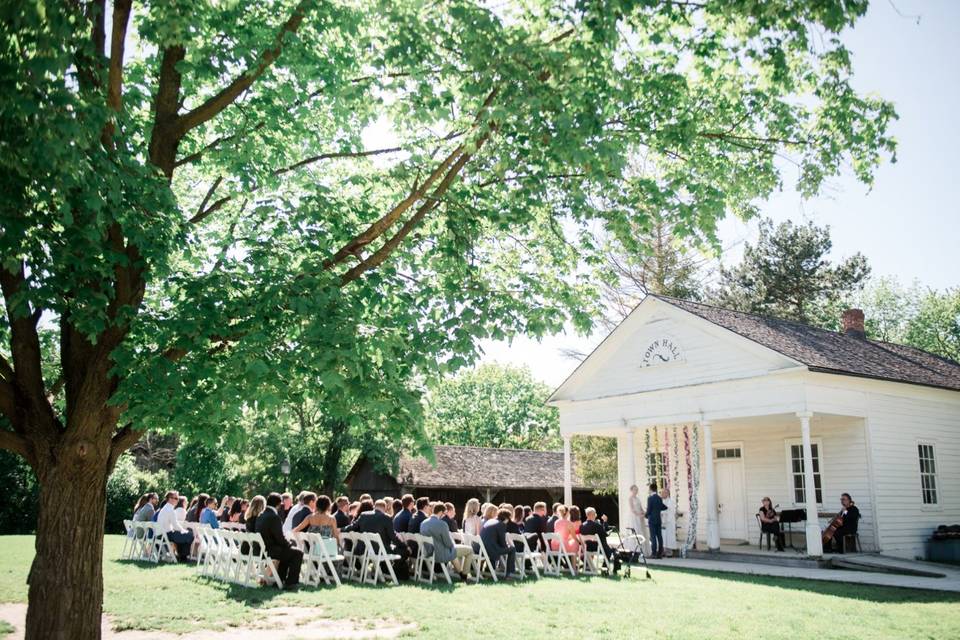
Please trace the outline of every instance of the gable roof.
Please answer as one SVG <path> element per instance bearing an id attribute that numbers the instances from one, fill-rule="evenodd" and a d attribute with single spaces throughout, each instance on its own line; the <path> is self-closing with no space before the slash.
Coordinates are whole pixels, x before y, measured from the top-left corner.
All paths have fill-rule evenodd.
<path id="1" fill-rule="evenodd" d="M 484 487 L 508 487 L 514 489 L 539 489 L 563 486 L 563 453 L 554 451 L 538 451 L 523 449 L 503 449 L 461 446 L 434 446 L 436 464 L 432 465 L 426 458 L 401 457 L 400 469 L 395 479 L 401 485 L 420 487 L 461 487 L 465 488 Z M 575 457 L 572 458 L 574 488 L 585 488 L 576 471 Z"/>
<path id="2" fill-rule="evenodd" d="M 960 364 L 913 347 L 855 337 L 792 321 L 731 310 L 705 304 L 660 295 L 650 294 L 654 298 L 681 309 L 797 361 L 814 371 L 900 382 L 960 391 Z"/>

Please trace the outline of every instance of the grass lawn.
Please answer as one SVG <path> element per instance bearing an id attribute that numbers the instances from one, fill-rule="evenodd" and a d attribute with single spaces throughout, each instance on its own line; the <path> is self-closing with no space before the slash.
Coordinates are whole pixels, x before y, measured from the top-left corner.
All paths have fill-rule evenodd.
<path id="1" fill-rule="evenodd" d="M 123 541 L 120 536 L 107 536 L 105 544 L 105 609 L 116 629 L 149 629 L 185 632 L 253 622 L 266 606 L 321 606 L 323 618 L 366 620 L 372 618 L 417 623 L 416 638 L 448 638 L 474 626 L 478 634 L 502 637 L 712 638 L 716 639 L 835 638 L 960 639 L 960 598 L 957 594 L 740 575 L 655 569 L 652 582 L 638 570 L 631 579 L 544 578 L 537 582 L 426 587 L 411 584 L 398 587 L 364 587 L 347 584 L 340 588 L 305 589 L 293 595 L 266 588 L 248 589 L 198 578 L 192 566 L 135 564 L 117 561 Z M 0 602 L 26 602 L 25 580 L 33 552 L 32 536 L 0 537 Z"/>

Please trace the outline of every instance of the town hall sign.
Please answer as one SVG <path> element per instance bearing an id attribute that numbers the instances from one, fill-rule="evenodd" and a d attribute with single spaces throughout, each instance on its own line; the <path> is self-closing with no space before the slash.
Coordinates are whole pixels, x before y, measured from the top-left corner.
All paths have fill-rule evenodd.
<path id="1" fill-rule="evenodd" d="M 641 363 L 642 368 L 672 362 L 682 361 L 682 353 L 680 347 L 676 342 L 669 338 L 660 338 L 655 340 L 644 350 Z"/>

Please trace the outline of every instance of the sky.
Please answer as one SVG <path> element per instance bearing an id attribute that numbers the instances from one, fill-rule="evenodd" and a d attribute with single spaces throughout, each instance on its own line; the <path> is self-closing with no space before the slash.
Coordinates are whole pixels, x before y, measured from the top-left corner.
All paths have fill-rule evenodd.
<path id="1" fill-rule="evenodd" d="M 882 165 L 876 172 L 872 189 L 845 175 L 833 180 L 819 197 L 805 200 L 789 188 L 761 206 L 761 215 L 777 222 L 787 220 L 831 226 L 834 258 L 839 259 L 861 251 L 867 258 L 875 276 L 893 276 L 906 285 L 915 282 L 938 289 L 960 285 L 960 172 L 955 155 L 960 146 L 960 0 L 873 0 L 866 16 L 842 36 L 853 55 L 856 88 L 862 93 L 879 95 L 894 102 L 900 118 L 891 129 L 899 144 L 896 163 Z M 588 352 L 605 336 L 601 333 L 583 339 L 570 332 L 538 341 L 521 337 L 510 343 L 484 341 L 482 362 L 497 362 L 528 366 L 536 378 L 555 388 L 578 364 L 559 352 L 564 347 Z M 728 264 L 739 260 L 743 243 L 757 238 L 757 223 L 728 219 L 720 224 L 721 244 L 728 248 L 721 259 Z M 786 173 L 784 183 L 795 182 L 796 176 Z"/>

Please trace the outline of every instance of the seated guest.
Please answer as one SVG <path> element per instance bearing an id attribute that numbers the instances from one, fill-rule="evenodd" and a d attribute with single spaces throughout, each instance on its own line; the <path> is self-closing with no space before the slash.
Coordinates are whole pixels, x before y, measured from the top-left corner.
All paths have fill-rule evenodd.
<path id="1" fill-rule="evenodd" d="M 407 532 L 414 504 L 414 497 L 410 494 L 405 494 L 401 500 L 401 507 L 398 511 L 395 505 L 395 514 L 393 520 L 393 524 L 395 532 Z"/>
<path id="2" fill-rule="evenodd" d="M 297 495 L 293 505 L 286 511 L 286 515 L 282 522 L 283 522 L 282 529 L 286 536 L 290 536 L 293 528 L 293 518 L 301 511 L 307 507 L 303 504 L 302 499 L 306 492 L 301 490 Z"/>
<path id="3" fill-rule="evenodd" d="M 336 512 L 333 514 L 336 519 L 337 525 L 339 529 L 343 529 L 352 521 L 349 514 L 350 500 L 345 496 L 341 496 L 336 499 Z"/>
<path id="4" fill-rule="evenodd" d="M 294 507 L 294 502 L 292 494 L 286 492 L 282 494 L 282 501 L 281 506 L 277 510 L 278 515 L 280 516 L 281 520 L 285 522 L 289 511 Z"/>
<path id="5" fill-rule="evenodd" d="M 361 504 L 365 502 L 369 502 L 373 505 L 374 501 L 371 495 L 367 493 L 362 493 L 358 499 L 358 504 Z"/>
<path id="6" fill-rule="evenodd" d="M 339 543 L 340 537 L 340 530 L 336 523 L 336 519 L 329 513 L 331 506 L 331 500 L 327 495 L 322 495 L 315 499 L 315 509 L 310 513 L 294 528 L 294 532 L 308 531 L 310 533 L 317 533 L 326 538 L 331 538 L 336 539 Z"/>
<path id="7" fill-rule="evenodd" d="M 445 510 L 441 519 L 446 523 L 450 532 L 453 533 L 460 531 L 457 524 L 455 506 L 449 502 L 444 503 Z"/>
<path id="8" fill-rule="evenodd" d="M 351 522 L 362 512 L 361 505 L 360 501 L 355 501 L 350 503 L 348 509 L 347 514 Z"/>
<path id="9" fill-rule="evenodd" d="M 422 522 L 426 520 L 428 516 L 426 512 L 430 501 L 428 497 L 421 497 L 416 500 L 416 511 L 410 519 L 407 531 L 409 533 L 420 533 L 420 527 Z"/>
<path id="10" fill-rule="evenodd" d="M 240 500 L 241 506 L 241 510 L 237 515 L 236 522 L 240 524 L 245 524 L 246 519 L 245 515 L 247 510 L 249 506 L 249 501 L 245 499 Z"/>
<path id="11" fill-rule="evenodd" d="M 179 501 L 179 494 L 175 491 L 168 491 L 165 496 L 165 502 L 157 517 L 157 522 L 161 531 L 167 534 L 167 539 L 176 547 L 178 561 L 187 562 L 193 539 L 193 533 L 183 527 L 176 517 L 175 508 Z"/>
<path id="12" fill-rule="evenodd" d="M 192 505 L 187 509 L 186 522 L 199 522 L 199 518 L 206 505 L 206 501 L 210 496 L 205 493 L 201 493 L 196 497 L 194 499 Z"/>
<path id="13" fill-rule="evenodd" d="M 301 496 L 301 500 L 300 501 L 304 508 L 302 508 L 293 515 L 291 522 L 292 530 L 296 530 L 303 520 L 312 514 L 316 508 L 317 500 L 316 494 L 309 492 L 304 492 Z"/>
<path id="14" fill-rule="evenodd" d="M 266 508 L 256 519 L 256 532 L 260 534 L 264 542 L 266 552 L 269 557 L 280 562 L 277 571 L 284 590 L 296 590 L 299 586 L 299 578 L 303 557 L 303 553 L 299 550 L 291 547 L 283 532 L 283 524 L 277 512 L 277 508 L 282 504 L 282 496 L 277 493 L 270 493 L 266 500 Z"/>
<path id="15" fill-rule="evenodd" d="M 362 505 L 360 513 L 354 522 L 347 526 L 344 530 L 365 533 L 374 533 L 378 534 L 387 553 L 400 555 L 400 559 L 393 563 L 394 572 L 399 579 L 408 579 L 409 571 L 406 560 L 409 556 L 409 552 L 406 546 L 399 540 L 393 527 L 393 522 L 384 512 L 385 505 L 381 499 L 373 503 L 366 502 Z M 362 543 L 358 543 L 353 553 L 360 553 L 364 551 Z"/>
<path id="16" fill-rule="evenodd" d="M 557 510 L 557 519 L 554 523 L 554 532 L 560 536 L 560 542 L 559 543 L 555 540 L 551 542 L 552 549 L 559 550 L 561 543 L 568 553 L 575 554 L 579 553 L 581 543 L 577 531 L 579 523 L 573 524 L 569 517 L 570 510 L 566 506 L 561 504 Z"/>
<path id="17" fill-rule="evenodd" d="M 256 523 L 258 516 L 265 510 L 266 504 L 265 499 L 262 495 L 257 495 L 252 498 L 244 515 L 244 524 L 246 533 L 256 533 Z M 249 547 L 248 542 L 243 542 L 241 546 L 241 553 L 244 554 L 248 553 Z M 258 546 L 254 546 L 253 554 L 259 555 L 260 551 Z"/>
<path id="18" fill-rule="evenodd" d="M 229 514 L 234 502 L 234 498 L 230 496 L 224 496 L 223 501 L 220 503 L 221 507 L 218 513 L 218 518 L 221 523 L 229 522 Z"/>
<path id="19" fill-rule="evenodd" d="M 534 551 L 546 551 L 546 545 L 543 536 L 546 531 L 547 520 L 546 515 L 546 504 L 543 502 L 538 502 L 533 505 L 532 513 L 524 520 L 524 532 L 527 538 L 529 547 Z"/>
<path id="20" fill-rule="evenodd" d="M 150 522 L 153 520 L 159 500 L 158 494 L 151 492 L 142 495 L 136 506 L 133 518 L 134 522 Z"/>
<path id="21" fill-rule="evenodd" d="M 784 537 L 779 520 L 779 516 L 773 506 L 770 497 L 762 498 L 761 506 L 758 512 L 761 524 L 761 532 L 766 533 L 773 534 L 776 541 L 776 550 L 780 552 L 784 551 Z"/>
<path id="22" fill-rule="evenodd" d="M 208 497 L 205 502 L 205 506 L 201 513 L 199 523 L 202 525 L 206 525 L 214 529 L 218 529 L 220 526 L 217 516 L 217 504 L 216 499 L 212 497 Z"/>
<path id="23" fill-rule="evenodd" d="M 613 554 L 608 544 L 606 526 L 601 521 L 597 520 L 597 512 L 593 507 L 589 507 L 585 510 L 586 520 L 581 525 L 580 530 L 580 534 L 585 535 L 597 535 L 603 554 L 608 558 L 612 558 Z M 597 542 L 585 541 L 586 550 L 592 552 L 597 551 Z"/>
<path id="24" fill-rule="evenodd" d="M 552 533 L 555 532 L 554 526 L 556 521 L 559 519 L 559 508 L 564 505 L 560 503 L 554 503 L 552 507 L 552 515 L 547 519 L 546 524 L 546 532 Z"/>
<path id="25" fill-rule="evenodd" d="M 466 502 L 462 524 L 463 532 L 470 535 L 479 535 L 481 524 L 481 519 L 479 515 L 480 507 L 479 499 L 471 498 Z"/>
<path id="26" fill-rule="evenodd" d="M 512 545 L 508 545 L 506 541 L 506 534 L 507 530 L 506 523 L 511 519 L 512 515 L 510 511 L 504 509 L 497 512 L 495 516 L 486 520 L 481 528 L 480 537 L 491 563 L 495 568 L 500 557 L 507 556 L 506 580 L 511 580 L 515 569 L 516 557 L 516 548 Z M 475 547 L 474 552 L 479 554 L 479 548 Z"/>
<path id="27" fill-rule="evenodd" d="M 524 521 L 531 515 L 533 511 L 532 509 L 529 505 L 525 505 L 524 504 L 523 509 L 522 521 Z"/>
<path id="28" fill-rule="evenodd" d="M 498 506 L 491 503 L 484 503 L 481 513 L 481 528 L 487 521 L 496 519 L 498 515 L 499 510 Z"/>
<path id="29" fill-rule="evenodd" d="M 180 496 L 175 512 L 177 517 L 178 521 L 182 522 L 186 521 L 186 512 L 187 500 L 185 496 Z"/>
<path id="30" fill-rule="evenodd" d="M 391 497 L 383 497 L 384 507 L 384 513 L 392 519 L 394 514 L 393 507 L 394 499 Z"/>
<path id="31" fill-rule="evenodd" d="M 844 553 L 848 545 L 854 543 L 846 539 L 847 536 L 855 537 L 858 530 L 858 524 L 860 517 L 860 513 L 849 493 L 843 493 L 841 496 L 841 511 L 839 515 L 843 518 L 843 524 L 837 528 L 830 542 L 831 549 L 839 553 Z"/>
<path id="32" fill-rule="evenodd" d="M 446 505 L 441 502 L 435 502 L 432 508 L 432 514 L 421 524 L 420 533 L 431 538 L 433 542 L 435 563 L 441 563 L 453 562 L 455 568 L 462 575 L 466 574 L 473 555 L 472 548 L 466 545 L 456 545 L 451 537 L 448 524 L 442 519 L 446 512 Z"/>
<path id="33" fill-rule="evenodd" d="M 392 520 L 393 520 L 404 510 L 402 502 L 399 498 L 392 499 L 392 504 L 389 510 L 389 514 Z M 388 511 L 385 507 L 385 514 Z"/>
<path id="34" fill-rule="evenodd" d="M 247 501 L 239 498 L 235 498 L 228 517 L 228 522 L 240 523 L 245 510 L 248 505 Z"/>
<path id="35" fill-rule="evenodd" d="M 524 510 L 522 506 L 519 505 L 513 508 L 513 517 L 511 523 L 508 523 L 508 532 L 511 533 L 522 534 L 524 531 Z"/>

